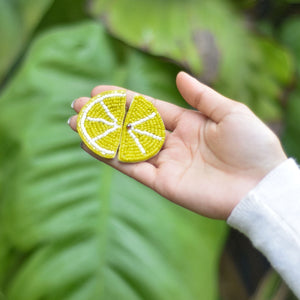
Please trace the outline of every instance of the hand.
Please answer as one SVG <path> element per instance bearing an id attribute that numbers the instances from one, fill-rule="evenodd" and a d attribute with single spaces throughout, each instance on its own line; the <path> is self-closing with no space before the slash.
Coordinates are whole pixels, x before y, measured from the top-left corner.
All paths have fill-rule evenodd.
<path id="1" fill-rule="evenodd" d="M 94 154 L 83 144 L 83 149 L 95 157 L 148 186 L 166 198 L 182 206 L 207 217 L 222 219 L 227 219 L 233 209 L 244 196 L 269 172 L 287 158 L 276 135 L 253 114 L 248 107 L 238 102 L 226 98 L 198 81 L 184 72 L 180 72 L 176 80 L 177 86 L 184 99 L 197 110 L 185 109 L 169 103 L 148 97 L 153 103 L 161 114 L 167 130 L 165 143 L 161 151 L 154 157 L 147 161 L 133 164 L 120 163 L 116 158 L 110 160 L 102 158 Z M 106 90 L 119 89 L 119 87 L 111 86 L 97 86 L 91 93 L 92 97 Z M 74 101 L 74 108 L 77 113 L 90 98 L 83 97 Z M 136 93 L 127 90 L 127 100 L 129 104 Z M 71 129 L 76 130 L 76 115 L 70 119 Z"/>

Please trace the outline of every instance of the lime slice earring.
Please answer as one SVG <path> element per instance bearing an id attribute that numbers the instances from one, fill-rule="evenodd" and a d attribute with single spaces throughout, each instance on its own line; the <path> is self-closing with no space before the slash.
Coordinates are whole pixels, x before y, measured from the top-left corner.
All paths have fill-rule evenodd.
<path id="1" fill-rule="evenodd" d="M 147 160 L 157 154 L 160 150 L 165 140 L 165 128 L 162 119 L 154 105 L 144 97 L 140 95 L 135 96 L 126 115 L 126 92 L 122 90 L 114 90 L 101 93 L 90 99 L 83 107 L 78 115 L 77 124 L 77 130 L 81 138 L 88 148 L 98 155 L 107 158 L 114 158 L 118 151 L 118 157 L 119 161 L 129 163 Z"/>

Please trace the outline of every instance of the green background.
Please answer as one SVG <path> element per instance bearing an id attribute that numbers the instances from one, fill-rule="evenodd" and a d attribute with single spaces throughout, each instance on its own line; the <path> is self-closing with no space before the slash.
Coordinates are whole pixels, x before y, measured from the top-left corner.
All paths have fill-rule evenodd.
<path id="1" fill-rule="evenodd" d="M 135 181 L 94 160 L 81 150 L 79 137 L 68 128 L 67 120 L 73 113 L 70 105 L 74 98 L 88 95 L 93 87 L 100 84 L 117 85 L 183 106 L 187 106 L 175 88 L 175 76 L 182 68 L 227 96 L 245 103 L 277 132 L 281 138 L 288 155 L 300 158 L 300 87 L 298 83 L 300 67 L 300 5 L 295 1 L 263 1 L 205 0 L 199 1 L 85 0 L 0 0 L 0 205 L 0 299 L 40 300 L 51 299 L 103 299 L 108 300 L 129 299 L 181 300 L 198 299 L 270 299 L 279 294 L 282 299 L 293 299 L 292 295 L 272 270 L 263 273 L 253 289 L 247 288 L 247 280 L 231 280 L 231 285 L 226 285 L 229 275 L 238 271 L 234 257 L 226 261 L 234 264 L 225 271 L 221 267 L 227 247 L 228 229 L 225 222 L 209 220 L 174 205 Z M 237 272 L 238 278 L 247 278 L 247 269 Z"/>

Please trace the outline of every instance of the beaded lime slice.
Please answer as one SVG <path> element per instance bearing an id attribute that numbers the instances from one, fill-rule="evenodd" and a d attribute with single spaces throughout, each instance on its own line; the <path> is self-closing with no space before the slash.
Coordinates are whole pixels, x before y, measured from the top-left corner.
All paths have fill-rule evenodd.
<path id="1" fill-rule="evenodd" d="M 163 145 L 165 138 L 165 129 L 164 124 L 157 110 L 151 102 L 147 100 L 142 96 L 139 95 L 134 97 L 127 114 L 123 126 L 121 141 L 118 155 L 118 159 L 123 162 L 136 162 L 146 160 L 157 154 Z"/>
<path id="2" fill-rule="evenodd" d="M 160 150 L 165 140 L 165 128 L 162 120 L 158 112 L 152 103 L 140 95 L 134 97 L 125 119 L 126 109 L 126 92 L 122 90 L 115 90 L 103 92 L 92 98 L 84 105 L 79 114 L 77 120 L 77 130 L 81 138 L 88 148 L 98 155 L 107 158 L 114 158 L 118 151 L 118 159 L 123 162 L 133 163 L 146 160 L 157 154 Z"/>
<path id="3" fill-rule="evenodd" d="M 125 114 L 126 96 L 126 92 L 121 90 L 114 91 L 106 91 L 90 99 L 89 102 L 84 105 L 79 114 L 77 120 L 77 130 L 81 138 L 88 148 L 100 156 L 107 158 L 114 158 L 117 152 L 119 146 L 123 122 Z"/>

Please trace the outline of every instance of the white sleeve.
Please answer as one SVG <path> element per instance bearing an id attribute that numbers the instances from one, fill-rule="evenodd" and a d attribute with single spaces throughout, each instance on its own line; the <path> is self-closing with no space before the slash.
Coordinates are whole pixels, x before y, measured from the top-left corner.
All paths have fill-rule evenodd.
<path id="1" fill-rule="evenodd" d="M 273 170 L 252 190 L 240 202 L 233 210 L 227 221 L 229 225 L 237 229 L 243 233 L 252 241 L 253 245 L 261 251 L 268 259 L 276 271 L 280 274 L 298 298 L 300 299 L 300 170 L 293 159 L 288 159 Z"/>

